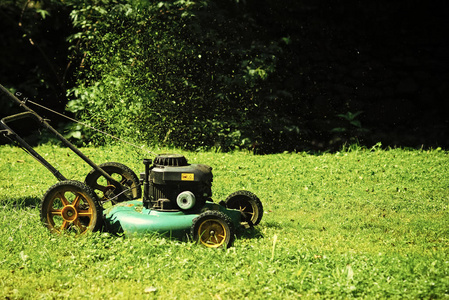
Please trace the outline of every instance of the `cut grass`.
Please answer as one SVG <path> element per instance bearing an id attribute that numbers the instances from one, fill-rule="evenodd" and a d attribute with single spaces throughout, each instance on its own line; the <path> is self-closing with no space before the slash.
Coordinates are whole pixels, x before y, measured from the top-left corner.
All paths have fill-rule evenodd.
<path id="1" fill-rule="evenodd" d="M 301 296 L 309 298 L 389 297 L 406 298 L 449 298 L 449 157 L 447 152 L 439 150 L 425 151 L 394 149 L 386 151 L 378 149 L 367 150 L 354 148 L 340 153 L 313 155 L 304 153 L 255 156 L 245 152 L 227 153 L 184 153 L 191 163 L 211 164 L 214 174 L 214 198 L 217 202 L 236 190 L 246 189 L 256 193 L 263 202 L 266 213 L 255 232 L 239 237 L 232 248 L 215 250 L 202 248 L 189 242 L 173 240 L 156 235 L 134 238 L 113 237 L 103 232 L 80 238 L 52 235 L 40 224 L 38 208 L 41 196 L 57 181 L 45 168 L 19 149 L 3 145 L 0 149 L 0 263 L 0 297 L 12 299 L 124 298 L 227 299 L 295 299 Z M 67 149 L 47 145 L 36 148 L 68 178 L 83 181 L 90 168 Z M 81 148 L 94 162 L 119 161 L 139 173 L 143 171 L 142 154 L 125 147 Z"/>

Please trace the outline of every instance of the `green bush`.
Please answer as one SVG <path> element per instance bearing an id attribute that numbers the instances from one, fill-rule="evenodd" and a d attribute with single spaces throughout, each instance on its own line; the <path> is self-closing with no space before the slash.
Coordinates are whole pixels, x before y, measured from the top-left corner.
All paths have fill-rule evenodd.
<path id="1" fill-rule="evenodd" d="M 269 118 L 271 109 L 263 94 L 263 82 L 275 71 L 277 56 L 283 51 L 278 44 L 264 40 L 249 18 L 244 18 L 244 10 L 231 11 L 236 3 L 207 1 L 200 2 L 180 1 L 159 2 L 126 0 L 106 1 L 73 1 L 72 21 L 78 32 L 70 37 L 74 53 L 79 59 L 77 86 L 69 91 L 68 109 L 93 126 L 119 136 L 154 144 L 170 145 L 191 149 L 218 147 L 226 151 L 237 147 L 249 148 L 261 142 L 279 120 Z M 83 140 L 101 144 L 104 137 L 84 132 Z"/>

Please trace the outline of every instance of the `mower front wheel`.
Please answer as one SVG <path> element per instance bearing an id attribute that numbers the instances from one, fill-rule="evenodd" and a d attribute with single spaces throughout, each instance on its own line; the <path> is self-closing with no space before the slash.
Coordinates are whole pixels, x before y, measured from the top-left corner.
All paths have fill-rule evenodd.
<path id="1" fill-rule="evenodd" d="M 231 219 L 223 213 L 218 211 L 214 211 L 210 210 L 203 213 L 193 220 L 193 224 L 191 228 L 191 234 L 194 241 L 208 248 L 212 248 L 227 247 L 231 246 L 234 239 L 234 231 Z"/>
<path id="2" fill-rule="evenodd" d="M 58 234 L 63 232 L 72 233 L 76 235 L 80 235 L 99 230 L 102 225 L 102 210 L 95 194 L 89 186 L 77 181 L 61 181 L 51 187 L 46 193 L 43 198 L 40 209 L 40 215 L 42 223 L 52 232 Z"/>
<path id="3" fill-rule="evenodd" d="M 262 218 L 263 214 L 263 207 L 262 203 L 258 197 L 253 193 L 245 190 L 241 190 L 233 193 L 228 196 L 225 201 L 227 208 L 240 210 L 242 217 L 241 223 L 246 223 L 250 225 L 255 225 L 259 224 Z"/>

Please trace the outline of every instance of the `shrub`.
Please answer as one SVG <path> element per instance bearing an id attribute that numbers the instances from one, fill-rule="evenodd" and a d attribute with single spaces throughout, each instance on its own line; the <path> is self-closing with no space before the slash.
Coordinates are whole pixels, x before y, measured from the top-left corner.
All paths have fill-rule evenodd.
<path id="1" fill-rule="evenodd" d="M 74 26 L 80 30 L 69 38 L 79 62 L 77 86 L 69 91 L 68 109 L 93 126 L 119 136 L 146 141 L 150 143 L 171 145 L 191 149 L 217 147 L 226 150 L 238 147 L 253 147 L 275 119 L 265 120 L 265 127 L 260 127 L 260 116 L 271 109 L 263 96 L 263 83 L 275 70 L 277 56 L 282 50 L 278 44 L 264 41 L 249 19 L 240 14 L 234 14 L 221 2 L 206 1 L 200 2 L 180 1 L 160 2 L 124 0 L 118 1 L 77 1 L 73 3 L 72 19 Z M 97 135 L 85 133 L 84 139 L 99 144 L 104 140 Z"/>

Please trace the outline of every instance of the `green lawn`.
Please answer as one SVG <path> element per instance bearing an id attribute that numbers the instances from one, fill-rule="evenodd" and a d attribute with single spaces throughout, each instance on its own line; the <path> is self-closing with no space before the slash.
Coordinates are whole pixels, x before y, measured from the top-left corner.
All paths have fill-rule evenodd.
<path id="1" fill-rule="evenodd" d="M 211 164 L 214 174 L 214 198 L 217 202 L 236 190 L 245 189 L 256 193 L 262 201 L 266 212 L 255 232 L 237 238 L 233 247 L 226 249 L 207 249 L 189 242 L 168 239 L 157 235 L 134 238 L 115 237 L 102 232 L 79 238 L 51 235 L 39 222 L 39 201 L 46 190 L 57 181 L 44 167 L 18 148 L 0 146 L 0 299 L 138 299 L 142 298 L 179 299 L 296 299 L 301 296 L 305 298 L 449 298 L 449 153 L 441 150 L 422 151 L 397 149 L 389 150 L 355 148 L 337 153 L 314 155 L 303 153 L 256 156 L 246 152 L 224 153 L 174 151 L 184 153 L 191 163 Z M 46 145 L 35 148 L 68 178 L 83 181 L 90 168 L 68 149 Z M 112 147 L 80 149 L 97 163 L 116 161 L 126 164 L 137 173 L 143 172 L 143 153 L 124 147 Z"/>

